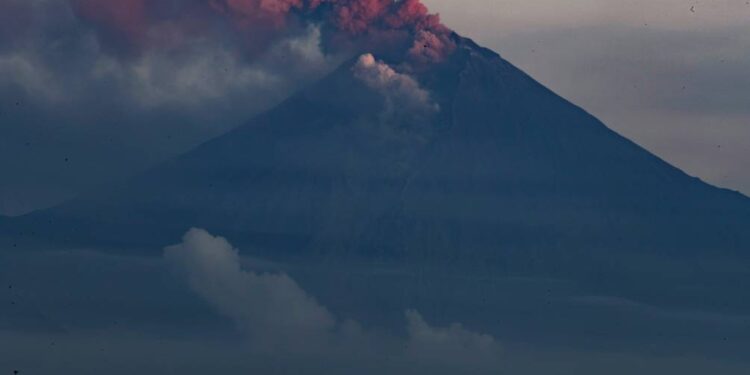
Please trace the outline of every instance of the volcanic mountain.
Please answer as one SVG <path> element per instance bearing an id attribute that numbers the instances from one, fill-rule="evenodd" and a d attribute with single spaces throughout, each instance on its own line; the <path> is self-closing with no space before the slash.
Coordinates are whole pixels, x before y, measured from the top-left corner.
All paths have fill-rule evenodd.
<path id="1" fill-rule="evenodd" d="M 374 87 L 356 71 L 362 59 L 349 61 L 329 76 L 240 127 L 123 184 L 83 196 L 60 206 L 7 221 L 2 225 L 15 243 L 31 236 L 59 244 L 158 249 L 177 240 L 189 227 L 200 227 L 229 238 L 241 248 L 271 256 L 407 260 L 439 262 L 537 262 L 561 264 L 579 254 L 631 253 L 690 256 L 698 254 L 739 255 L 750 248 L 750 200 L 738 193 L 713 187 L 684 173 L 611 130 L 588 113 L 551 92 L 495 53 L 454 34 L 457 49 L 443 62 L 408 73 L 416 79 L 398 90 L 417 90 L 416 103 Z"/>

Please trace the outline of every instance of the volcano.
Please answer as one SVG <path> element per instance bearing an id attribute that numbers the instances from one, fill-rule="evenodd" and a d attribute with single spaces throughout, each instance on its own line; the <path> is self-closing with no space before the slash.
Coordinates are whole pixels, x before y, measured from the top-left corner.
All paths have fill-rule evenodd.
<path id="1" fill-rule="evenodd" d="M 589 114 L 550 91 L 493 52 L 455 34 L 456 50 L 445 61 L 410 73 L 429 97 L 428 109 L 418 109 L 367 84 L 355 71 L 358 60 L 349 61 L 324 79 L 241 126 L 135 178 L 55 207 L 0 223 L 14 243 L 31 237 L 58 244 L 125 248 L 156 249 L 173 242 L 190 227 L 201 227 L 229 238 L 241 248 L 269 256 L 395 260 L 446 263 L 460 262 L 508 264 L 512 262 L 562 264 L 580 254 L 636 253 L 687 256 L 704 254 L 745 256 L 750 244 L 750 200 L 736 192 L 717 188 L 689 176 L 611 130 Z"/>

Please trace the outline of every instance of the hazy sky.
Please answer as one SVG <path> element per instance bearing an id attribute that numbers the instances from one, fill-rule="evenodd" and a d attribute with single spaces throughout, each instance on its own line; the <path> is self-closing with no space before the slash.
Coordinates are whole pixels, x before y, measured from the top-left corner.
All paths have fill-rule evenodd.
<path id="1" fill-rule="evenodd" d="M 750 193 L 750 21 L 750 5 L 744 0 L 693 1 L 689 0 L 533 0 L 425 0 L 432 10 L 440 13 L 447 24 L 461 33 L 494 50 L 558 93 L 597 116 L 609 126 L 691 174 L 718 185 Z"/>
<path id="2" fill-rule="evenodd" d="M 321 54 L 315 30 L 281 42 L 250 64 L 238 57 L 236 41 L 217 34 L 193 39 L 178 49 L 166 52 L 156 49 L 134 60 L 110 53 L 119 47 L 100 42 L 90 23 L 80 21 L 64 0 L 1 0 L 0 5 L 0 177 L 0 214 L 19 214 L 59 203 L 99 184 L 131 175 L 240 124 L 336 66 L 337 58 Z M 750 194 L 750 173 L 744 172 L 750 159 L 750 6 L 745 0 L 688 1 L 684 0 L 461 0 L 424 0 L 431 9 L 442 14 L 445 24 L 493 49 L 555 91 L 594 114 L 611 127 L 679 167 L 710 182 Z"/>

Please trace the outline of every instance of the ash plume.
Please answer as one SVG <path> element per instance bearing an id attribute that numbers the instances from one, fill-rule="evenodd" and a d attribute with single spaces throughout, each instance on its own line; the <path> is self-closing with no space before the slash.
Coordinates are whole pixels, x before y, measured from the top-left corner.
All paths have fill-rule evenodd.
<path id="1" fill-rule="evenodd" d="M 378 92 L 385 97 L 387 109 L 393 111 L 397 108 L 401 108 L 410 112 L 425 113 L 436 111 L 440 108 L 431 100 L 429 92 L 422 88 L 418 82 L 414 78 L 409 75 L 395 71 L 392 67 L 382 61 L 376 60 L 372 54 L 362 54 L 352 69 L 355 77 L 359 79 L 372 89 Z"/>
<path id="2" fill-rule="evenodd" d="M 346 61 L 365 53 L 373 53 L 399 72 L 418 73 L 447 57 L 455 47 L 452 32 L 418 0 L 1 0 L 0 5 L 0 96 L 10 99 L 0 104 L 4 122 L 19 122 L 24 126 L 7 126 L 0 140 L 0 159 L 24 158 L 26 177 L 5 185 L 3 213 L 20 214 L 65 201 L 88 187 L 120 176 L 134 173 L 183 152 L 277 105 L 291 94 L 329 74 Z M 42 134 L 51 134 L 42 141 L 53 159 L 95 160 L 103 165 L 96 174 L 85 162 L 66 163 L 64 178 L 56 177 L 61 168 L 51 168 L 31 147 L 15 148 L 38 138 Z M 38 179 L 51 188 L 29 189 Z"/>
<path id="3" fill-rule="evenodd" d="M 455 46 L 451 38 L 451 31 L 441 23 L 438 15 L 432 14 L 420 0 L 177 0 L 167 2 L 150 2 L 143 0 L 70 0 L 76 14 L 96 29 L 99 36 L 123 55 L 137 54 L 148 48 L 162 48 L 166 45 L 183 43 L 191 38 L 198 38 L 217 29 L 226 30 L 244 46 L 246 53 L 251 56 L 265 51 L 279 39 L 304 30 L 312 24 L 324 29 L 324 43 L 329 50 L 354 49 L 363 48 L 389 54 L 414 64 L 422 64 L 440 61 L 453 51 Z"/>

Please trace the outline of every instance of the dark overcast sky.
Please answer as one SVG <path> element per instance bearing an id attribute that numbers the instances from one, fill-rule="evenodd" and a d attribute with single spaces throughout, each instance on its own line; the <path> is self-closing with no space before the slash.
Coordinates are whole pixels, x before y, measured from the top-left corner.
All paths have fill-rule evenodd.
<path id="1" fill-rule="evenodd" d="M 284 41 L 265 55 L 249 64 L 234 53 L 235 46 L 218 34 L 193 40 L 176 51 L 152 51 L 136 59 L 119 59 L 100 46 L 89 26 L 77 19 L 63 0 L 6 0 L 0 3 L 0 176 L 0 214 L 17 214 L 56 204 L 98 184 L 131 175 L 230 128 L 284 98 L 289 93 L 332 68 L 338 59 L 319 52 L 315 29 Z M 549 87 L 602 119 L 606 124 L 681 168 L 712 183 L 750 193 L 750 126 L 750 7 L 745 1 L 721 0 L 702 2 L 676 0 L 578 0 L 572 3 L 553 0 L 425 0 L 426 4 L 442 15 L 447 25 L 495 50 Z"/>

